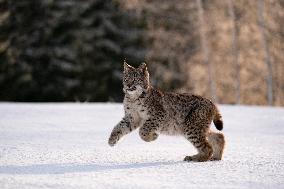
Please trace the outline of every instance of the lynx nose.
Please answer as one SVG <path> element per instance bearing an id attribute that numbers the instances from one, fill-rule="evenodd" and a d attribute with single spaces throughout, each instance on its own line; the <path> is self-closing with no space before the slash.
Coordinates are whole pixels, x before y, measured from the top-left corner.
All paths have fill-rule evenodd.
<path id="1" fill-rule="evenodd" d="M 136 86 L 133 86 L 128 89 L 132 91 L 136 90 Z"/>

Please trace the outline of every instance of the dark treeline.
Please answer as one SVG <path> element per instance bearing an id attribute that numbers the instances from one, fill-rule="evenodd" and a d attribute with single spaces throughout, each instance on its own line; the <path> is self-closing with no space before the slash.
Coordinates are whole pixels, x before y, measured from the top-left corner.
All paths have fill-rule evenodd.
<path id="1" fill-rule="evenodd" d="M 22 1 L 6 0 L 2 0 L 0 4 L 1 19 L 0 32 L 0 100 L 12 101 L 119 101 L 122 99 L 121 68 L 123 57 L 127 57 L 127 60 L 136 63 L 144 61 L 145 47 L 144 49 L 140 29 L 144 25 L 129 11 L 124 11 L 120 9 L 118 4 L 110 0 L 96 0 L 82 1 L 60 0 L 53 1 L 47 0 L 26 0 Z"/>

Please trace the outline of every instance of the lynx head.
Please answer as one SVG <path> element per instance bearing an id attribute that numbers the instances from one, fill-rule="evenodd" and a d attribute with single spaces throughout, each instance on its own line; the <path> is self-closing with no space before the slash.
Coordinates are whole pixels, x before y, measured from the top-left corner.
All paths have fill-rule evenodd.
<path id="1" fill-rule="evenodd" d="M 124 63 L 124 68 L 123 87 L 123 91 L 133 97 L 139 97 L 142 93 L 147 91 L 150 86 L 149 77 L 149 73 L 147 69 L 147 67 L 145 63 L 143 63 L 137 68 L 135 68 L 129 65 L 125 62 Z"/>

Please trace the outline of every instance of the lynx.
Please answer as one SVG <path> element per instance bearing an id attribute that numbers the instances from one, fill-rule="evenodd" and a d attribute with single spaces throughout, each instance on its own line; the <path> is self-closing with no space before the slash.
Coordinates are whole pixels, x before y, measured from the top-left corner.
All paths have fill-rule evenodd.
<path id="1" fill-rule="evenodd" d="M 225 143 L 224 135 L 219 132 L 214 132 L 209 129 L 212 120 L 218 130 L 223 130 L 223 124 L 222 117 L 214 103 L 207 99 L 197 95 L 189 94 L 182 94 L 166 92 L 163 92 L 152 87 L 149 80 L 149 73 L 146 64 L 142 63 L 137 69 L 124 62 L 123 90 L 125 94 L 124 101 L 123 100 L 125 115 L 123 118 L 113 129 L 108 142 L 110 146 L 114 146 L 123 136 L 139 128 L 139 135 L 144 141 L 148 142 L 156 140 L 160 134 L 171 135 L 180 135 L 184 137 L 194 145 L 198 152 L 196 155 L 184 157 L 184 161 L 196 161 L 201 162 L 211 160 L 221 160 Z"/>

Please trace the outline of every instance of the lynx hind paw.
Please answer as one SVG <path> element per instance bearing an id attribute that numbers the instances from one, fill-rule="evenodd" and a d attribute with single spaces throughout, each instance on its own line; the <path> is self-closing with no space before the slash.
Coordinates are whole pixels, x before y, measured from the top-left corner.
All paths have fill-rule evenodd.
<path id="1" fill-rule="evenodd" d="M 222 159 L 220 158 L 211 157 L 210 161 L 220 161 Z"/>
<path id="2" fill-rule="evenodd" d="M 184 161 L 193 161 L 193 160 L 192 156 L 186 156 L 184 159 Z"/>
<path id="3" fill-rule="evenodd" d="M 198 155 L 193 155 L 195 156 L 186 156 L 184 159 L 184 161 L 190 162 L 188 161 L 199 162 L 204 162 L 210 160 L 210 159 L 203 157 L 202 157 Z"/>

